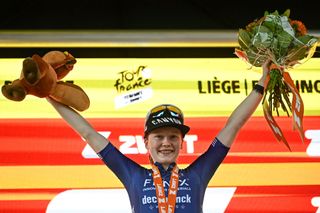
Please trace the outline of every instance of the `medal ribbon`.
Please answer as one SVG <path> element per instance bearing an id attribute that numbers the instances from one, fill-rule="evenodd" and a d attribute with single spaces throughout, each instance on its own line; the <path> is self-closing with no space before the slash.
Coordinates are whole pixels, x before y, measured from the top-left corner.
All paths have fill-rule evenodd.
<path id="1" fill-rule="evenodd" d="M 168 195 L 168 199 L 166 199 L 162 178 L 159 169 L 153 163 L 152 168 L 153 174 L 153 179 L 156 191 L 156 193 L 158 204 L 158 212 L 161 213 L 174 213 L 176 201 L 176 197 L 178 188 L 179 180 L 179 173 L 178 175 L 179 170 L 177 166 L 178 165 L 175 165 L 172 171 L 171 175 L 169 188 Z"/>

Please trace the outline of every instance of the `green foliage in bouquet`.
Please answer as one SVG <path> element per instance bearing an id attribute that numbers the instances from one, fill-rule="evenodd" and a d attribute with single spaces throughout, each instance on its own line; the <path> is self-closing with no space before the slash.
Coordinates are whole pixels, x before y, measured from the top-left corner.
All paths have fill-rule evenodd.
<path id="1" fill-rule="evenodd" d="M 271 13 L 266 11 L 263 17 L 250 23 L 243 29 L 239 29 L 238 36 L 238 41 L 241 48 L 236 48 L 235 53 L 238 57 L 242 58 L 254 67 L 261 67 L 265 61 L 270 59 L 275 66 L 272 67 L 270 74 L 270 81 L 267 88 L 268 100 L 271 111 L 276 110 L 279 116 L 278 108 L 280 107 L 289 115 L 287 108 L 291 109 L 289 97 L 290 90 L 283 81 L 282 75 L 285 70 L 292 68 L 297 64 L 301 64 L 303 59 L 309 59 L 314 53 L 318 39 L 314 36 L 307 34 L 307 30 L 304 24 L 300 21 L 290 19 L 290 9 L 287 9 L 283 14 L 279 14 L 277 10 Z"/>
<path id="2" fill-rule="evenodd" d="M 276 11 L 272 13 L 265 12 L 263 17 L 247 25 L 245 29 L 239 29 L 238 40 L 241 50 L 245 51 L 248 57 L 249 62 L 254 66 L 261 67 L 265 60 L 269 58 L 280 67 L 290 68 L 301 60 L 308 56 L 309 50 L 317 43 L 318 39 L 311 35 L 306 35 L 306 29 L 303 23 L 296 20 L 292 20 L 289 18 L 290 10 L 288 9 L 281 15 Z"/>

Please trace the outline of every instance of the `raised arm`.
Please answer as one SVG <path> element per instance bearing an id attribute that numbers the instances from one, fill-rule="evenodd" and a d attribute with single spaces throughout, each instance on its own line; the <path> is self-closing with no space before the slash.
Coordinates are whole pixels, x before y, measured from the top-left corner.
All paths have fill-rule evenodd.
<path id="1" fill-rule="evenodd" d="M 217 137 L 225 146 L 230 147 L 234 141 L 237 134 L 242 127 L 252 115 L 255 111 L 261 101 L 263 97 L 263 95 L 258 92 L 254 90 L 252 90 L 250 94 L 241 102 L 233 112 L 227 121 L 227 122 L 223 129 L 218 133 Z M 268 61 L 261 67 L 263 68 L 263 72 L 262 76 L 258 82 L 259 85 L 266 87 L 269 80 L 269 61 Z"/>
<path id="2" fill-rule="evenodd" d="M 91 147 L 95 152 L 100 152 L 109 142 L 109 141 L 96 131 L 80 114 L 71 108 L 65 105 L 61 104 L 50 98 L 47 98 L 48 102 L 52 105 L 61 116 L 77 133 L 85 139 L 85 140 Z"/>

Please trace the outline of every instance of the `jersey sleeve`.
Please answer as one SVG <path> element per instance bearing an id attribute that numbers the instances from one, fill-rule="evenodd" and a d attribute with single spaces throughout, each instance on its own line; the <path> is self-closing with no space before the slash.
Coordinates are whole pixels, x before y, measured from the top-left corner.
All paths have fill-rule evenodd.
<path id="1" fill-rule="evenodd" d="M 209 147 L 206 152 L 205 152 L 196 159 L 187 169 L 199 175 L 200 179 L 203 184 L 207 185 L 210 180 L 224 159 L 229 151 L 230 148 L 225 146 L 220 142 L 218 138 L 215 138 L 212 143 Z"/>
<path id="2" fill-rule="evenodd" d="M 120 152 L 115 146 L 110 143 L 105 147 L 105 148 L 98 153 L 97 152 L 98 155 L 112 172 L 115 174 L 124 185 L 126 187 L 130 185 L 130 180 L 132 180 L 132 175 L 136 172 L 142 169 L 143 169 L 140 165 L 133 161 L 129 158 Z"/>

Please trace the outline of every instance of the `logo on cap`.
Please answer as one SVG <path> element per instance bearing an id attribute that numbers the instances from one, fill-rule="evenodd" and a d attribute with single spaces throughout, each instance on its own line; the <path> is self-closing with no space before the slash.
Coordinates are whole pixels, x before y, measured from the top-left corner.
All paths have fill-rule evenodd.
<path id="1" fill-rule="evenodd" d="M 184 120 L 182 111 L 177 107 L 173 105 L 166 104 L 162 104 L 155 107 L 151 109 L 148 113 L 146 118 L 145 129 L 145 133 L 147 133 L 157 128 L 161 127 L 170 126 L 178 128 L 183 134 L 185 134 L 189 131 L 189 127 L 184 125 Z"/>

